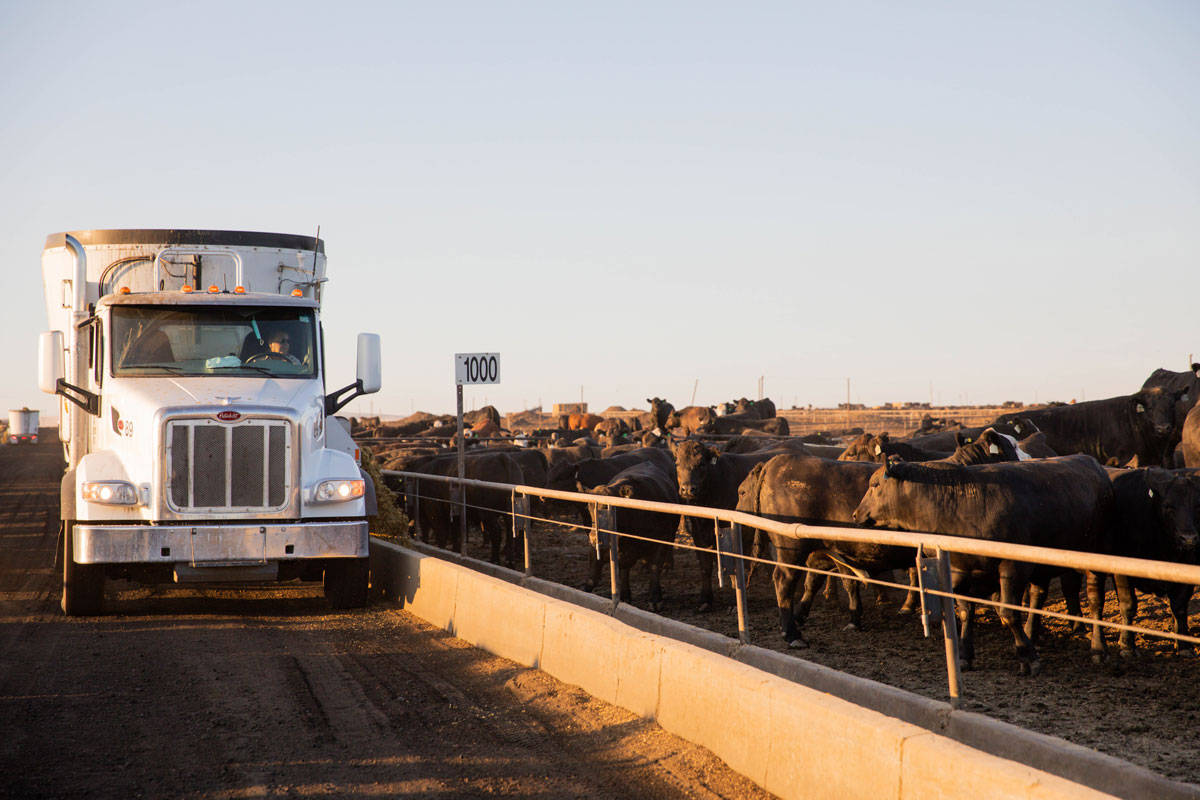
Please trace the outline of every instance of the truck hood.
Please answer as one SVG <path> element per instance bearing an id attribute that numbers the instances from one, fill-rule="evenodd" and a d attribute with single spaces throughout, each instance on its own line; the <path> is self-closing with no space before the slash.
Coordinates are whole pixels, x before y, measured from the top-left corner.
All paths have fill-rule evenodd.
<path id="1" fill-rule="evenodd" d="M 133 378 L 111 379 L 104 388 L 104 395 L 111 405 L 115 428 L 117 419 L 137 417 L 147 423 L 158 409 L 178 407 L 224 405 L 234 408 L 242 406 L 274 407 L 302 410 L 323 404 L 323 387 L 318 379 L 294 380 L 281 380 L 270 378 Z"/>

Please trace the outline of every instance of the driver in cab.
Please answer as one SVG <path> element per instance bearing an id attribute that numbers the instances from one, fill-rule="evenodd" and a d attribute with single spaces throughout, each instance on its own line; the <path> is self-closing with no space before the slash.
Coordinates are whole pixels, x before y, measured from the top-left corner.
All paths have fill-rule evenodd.
<path id="1" fill-rule="evenodd" d="M 268 335 L 267 342 L 269 353 L 274 354 L 291 363 L 296 365 L 300 365 L 301 361 L 290 353 L 291 338 L 289 332 L 282 330 L 276 330 Z"/>

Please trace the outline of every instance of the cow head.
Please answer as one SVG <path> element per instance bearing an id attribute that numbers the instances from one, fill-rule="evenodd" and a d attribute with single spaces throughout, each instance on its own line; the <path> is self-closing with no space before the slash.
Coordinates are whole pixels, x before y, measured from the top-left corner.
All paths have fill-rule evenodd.
<path id="1" fill-rule="evenodd" d="M 1164 469 L 1149 468 L 1145 476 L 1150 498 L 1159 517 L 1166 540 L 1163 544 L 1167 547 L 1169 558 L 1187 563 L 1195 563 L 1197 556 L 1197 546 L 1200 539 L 1196 526 L 1197 513 L 1200 509 L 1200 487 L 1195 478 L 1176 474 Z"/>
<path id="2" fill-rule="evenodd" d="M 956 463 L 968 465 L 1024 460 L 1029 457 L 1019 449 L 1017 442 L 1013 437 L 999 433 L 994 428 L 987 428 L 975 438 L 961 432 L 955 434 L 957 447 L 952 460 Z"/>
<path id="3" fill-rule="evenodd" d="M 711 471 L 719 457 L 718 451 L 695 441 L 687 440 L 671 448 L 676 461 L 678 490 L 681 501 L 688 504 L 702 495 L 709 481 Z"/>
<path id="4" fill-rule="evenodd" d="M 1173 436 L 1176 423 L 1174 409 L 1176 399 L 1173 393 L 1158 387 L 1146 388 L 1129 397 L 1130 408 L 1136 427 L 1144 432 L 1154 440 L 1161 441 L 1169 440 Z"/>
<path id="5" fill-rule="evenodd" d="M 869 454 L 869 442 L 873 438 L 871 434 L 863 433 L 849 443 L 839 456 L 837 460 L 842 461 L 871 461 L 875 459 Z"/>
<path id="6" fill-rule="evenodd" d="M 893 457 L 886 460 L 883 464 L 871 477 L 867 491 L 852 515 L 852 520 L 857 524 L 869 527 L 875 526 L 901 529 L 900 520 L 904 519 L 907 513 L 906 508 L 911 501 L 907 500 L 907 485 L 910 474 L 916 471 L 918 475 L 927 467 L 923 464 L 915 464 Z"/>

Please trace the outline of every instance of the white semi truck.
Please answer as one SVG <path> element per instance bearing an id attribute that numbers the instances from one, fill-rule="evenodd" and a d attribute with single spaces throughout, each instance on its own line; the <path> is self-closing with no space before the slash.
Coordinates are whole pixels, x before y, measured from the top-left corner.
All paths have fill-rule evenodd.
<path id="1" fill-rule="evenodd" d="M 10 444 L 14 445 L 24 443 L 38 444 L 39 411 L 25 407 L 17 410 L 10 410 L 7 435 Z"/>
<path id="2" fill-rule="evenodd" d="M 353 397 L 379 391 L 381 366 L 378 335 L 358 334 L 356 382 L 328 392 L 324 340 L 319 311 L 327 273 L 323 241 L 314 237 L 254 232 L 197 230 L 93 230 L 49 235 L 42 257 L 49 328 L 39 341 L 39 386 L 61 396 L 60 433 L 68 465 L 61 488 L 63 611 L 69 615 L 103 613 L 105 578 L 125 578 L 145 583 L 322 580 L 327 600 L 337 609 L 363 605 L 368 587 L 368 516 L 374 514 L 374 485 L 357 464 L 355 445 L 333 415 Z"/>

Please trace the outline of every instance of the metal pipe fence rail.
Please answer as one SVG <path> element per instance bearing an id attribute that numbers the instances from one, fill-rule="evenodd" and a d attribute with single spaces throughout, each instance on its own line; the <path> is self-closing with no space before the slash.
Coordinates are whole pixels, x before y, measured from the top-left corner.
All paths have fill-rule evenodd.
<path id="1" fill-rule="evenodd" d="M 524 574 L 533 575 L 527 522 L 537 520 L 590 533 L 597 551 L 609 549 L 611 594 L 614 608 L 620 601 L 617 583 L 618 542 L 622 538 L 663 544 L 675 548 L 715 554 L 721 587 L 727 577 L 734 583 L 740 640 L 749 643 L 745 589 L 745 563 L 750 562 L 920 593 L 926 636 L 930 625 L 941 621 L 945 640 L 950 703 L 957 708 L 961 695 L 958 650 L 959 635 L 954 603 L 959 600 L 998 609 L 1003 608 L 1058 619 L 1200 645 L 1198 637 L 1004 603 L 999 601 L 950 592 L 950 554 L 955 553 L 1196 586 L 1200 584 L 1200 565 L 1167 562 L 974 539 L 948 535 L 869 528 L 838 527 L 774 521 L 743 512 L 550 489 L 404 471 L 382 470 L 382 475 L 404 480 L 404 497 L 415 500 L 417 516 L 421 500 L 455 504 L 464 518 L 467 507 L 495 513 L 497 509 L 468 505 L 464 489 L 470 487 L 508 492 L 511 498 L 512 536 L 524 535 Z M 817 539 L 915 548 L 921 582 L 915 587 L 854 574 L 786 563 L 743 553 L 741 530 L 745 527 L 799 540 Z M 610 515 L 615 507 L 712 521 L 716 535 L 715 549 L 648 538 L 611 529 Z M 530 497 L 584 504 L 597 511 L 590 527 L 529 514 Z M 450 484 L 451 499 L 421 495 L 421 482 Z"/>

